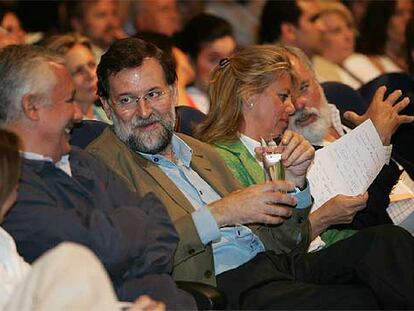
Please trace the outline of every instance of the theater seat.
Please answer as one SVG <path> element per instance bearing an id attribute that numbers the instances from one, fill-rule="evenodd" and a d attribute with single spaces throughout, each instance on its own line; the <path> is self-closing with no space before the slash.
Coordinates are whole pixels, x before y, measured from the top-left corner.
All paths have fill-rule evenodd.
<path id="1" fill-rule="evenodd" d="M 181 133 L 191 136 L 193 136 L 193 127 L 202 121 L 207 116 L 197 109 L 191 107 L 185 106 L 175 106 L 176 114 L 176 120 L 175 131 Z"/>
<path id="2" fill-rule="evenodd" d="M 414 92 L 414 77 L 408 74 L 404 73 L 387 73 L 389 74 L 384 74 L 367 83 L 360 87 L 358 91 L 367 103 L 371 101 L 375 92 L 380 86 L 385 85 L 387 89 L 386 95 L 390 94 L 393 91 L 399 89 L 403 92 L 403 96 L 410 96 L 412 101 L 414 98 L 413 96 Z"/>
<path id="3" fill-rule="evenodd" d="M 105 128 L 109 126 L 108 124 L 100 121 L 88 120 L 83 120 L 83 121 L 75 125 L 71 132 L 71 137 L 70 144 L 79 147 L 83 149 L 91 142 L 102 133 Z"/>
<path id="4" fill-rule="evenodd" d="M 323 89 L 326 97 L 329 103 L 333 104 L 339 109 L 341 117 L 341 122 L 347 126 L 351 128 L 356 127 L 352 123 L 342 117 L 345 111 L 353 111 L 360 115 L 366 111 L 368 104 L 358 92 L 349 86 L 338 82 L 332 82 L 326 82 L 320 83 Z"/>

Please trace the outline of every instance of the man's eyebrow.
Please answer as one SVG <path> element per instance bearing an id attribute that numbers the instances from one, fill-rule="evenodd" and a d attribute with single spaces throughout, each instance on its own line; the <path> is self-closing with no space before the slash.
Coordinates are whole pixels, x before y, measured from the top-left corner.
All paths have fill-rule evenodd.
<path id="1" fill-rule="evenodd" d="M 313 23 L 317 21 L 320 17 L 321 16 L 320 12 L 317 13 L 313 15 L 314 16 L 309 17 L 309 21 Z"/>

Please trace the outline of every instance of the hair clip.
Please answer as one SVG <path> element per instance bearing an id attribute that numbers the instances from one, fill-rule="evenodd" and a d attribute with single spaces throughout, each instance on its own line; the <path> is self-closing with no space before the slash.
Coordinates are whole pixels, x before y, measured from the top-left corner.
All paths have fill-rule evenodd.
<path id="1" fill-rule="evenodd" d="M 230 59 L 228 58 L 224 58 L 219 61 L 219 65 L 221 69 L 225 68 L 230 62 Z"/>

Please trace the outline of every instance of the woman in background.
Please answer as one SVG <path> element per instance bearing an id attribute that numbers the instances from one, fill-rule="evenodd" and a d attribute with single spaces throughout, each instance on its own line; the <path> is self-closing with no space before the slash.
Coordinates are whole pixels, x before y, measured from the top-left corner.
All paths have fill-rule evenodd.
<path id="1" fill-rule="evenodd" d="M 75 98 L 76 102 L 80 105 L 85 119 L 88 120 L 96 120 L 111 123 L 99 103 L 98 98 L 96 93 L 97 89 L 96 62 L 92 50 L 91 43 L 87 38 L 75 33 L 68 33 L 68 34 L 52 36 L 45 41 L 44 45 L 60 54 L 64 57 L 67 66 L 72 76 L 76 91 Z"/>
<path id="2" fill-rule="evenodd" d="M 360 30 L 360 35 L 357 41 L 357 45 L 356 49 L 359 54 L 354 55 L 348 58 L 344 63 L 344 67 L 365 82 L 367 82 L 385 73 L 394 72 L 407 71 L 408 67 L 405 61 L 405 50 L 406 48 L 404 35 L 406 26 L 412 15 L 413 8 L 413 4 L 412 0 L 389 0 L 385 1 L 371 1 L 368 6 L 366 13 L 361 23 Z"/>

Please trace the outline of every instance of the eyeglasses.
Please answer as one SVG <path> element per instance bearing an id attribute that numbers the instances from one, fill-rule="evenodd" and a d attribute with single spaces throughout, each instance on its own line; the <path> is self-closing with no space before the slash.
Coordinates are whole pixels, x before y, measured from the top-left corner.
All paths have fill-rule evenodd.
<path id="1" fill-rule="evenodd" d="M 135 110 L 142 98 L 148 105 L 155 106 L 160 103 L 164 103 L 168 96 L 170 91 L 169 86 L 164 88 L 158 88 L 152 89 L 145 94 L 140 96 L 134 96 L 129 94 L 120 96 L 116 101 L 113 101 L 115 105 L 120 109 L 127 111 Z"/>

